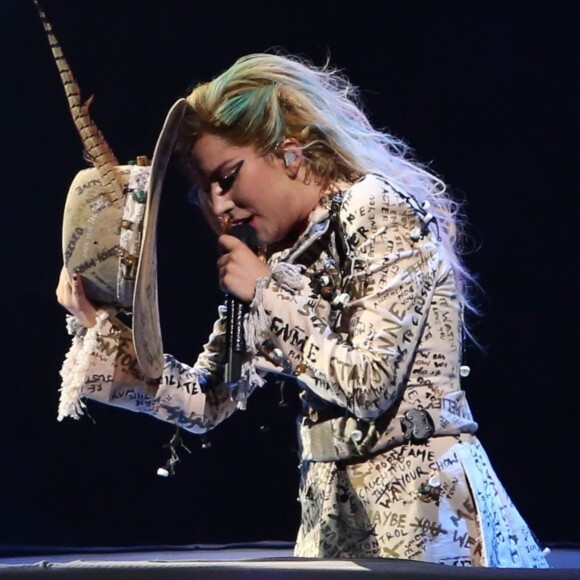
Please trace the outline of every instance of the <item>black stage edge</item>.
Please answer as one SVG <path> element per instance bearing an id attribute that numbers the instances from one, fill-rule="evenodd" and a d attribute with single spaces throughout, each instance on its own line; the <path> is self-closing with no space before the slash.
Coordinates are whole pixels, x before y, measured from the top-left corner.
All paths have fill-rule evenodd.
<path id="1" fill-rule="evenodd" d="M 151 580 L 155 579 L 172 580 L 190 579 L 211 580 L 238 580 L 261 579 L 270 580 L 336 578 L 387 578 L 391 580 L 407 579 L 470 579 L 474 578 L 539 579 L 545 578 L 567 580 L 580 579 L 580 549 L 553 549 L 548 558 L 552 568 L 547 570 L 477 568 L 457 568 L 441 565 L 394 559 L 368 559 L 352 560 L 308 559 L 291 557 L 292 544 L 284 542 L 259 542 L 250 544 L 209 545 L 126 548 L 95 548 L 79 550 L 79 548 L 47 548 L 28 546 L 0 547 L 0 578 L 27 578 L 42 575 L 56 578 L 86 580 Z"/>
<path id="2" fill-rule="evenodd" d="M 327 579 L 365 578 L 387 578 L 391 580 L 406 580 L 427 578 L 440 580 L 485 578 L 490 579 L 549 579 L 571 580 L 580 578 L 580 569 L 564 569 L 533 570 L 521 569 L 463 568 L 393 559 L 377 560 L 330 560 L 289 558 L 253 560 L 233 562 L 229 561 L 153 562 L 99 562 L 60 564 L 40 563 L 33 565 L 0 568 L 0 577 L 17 579 L 44 576 L 83 580 L 179 580 L 183 579 L 218 580 L 245 580 L 249 579 L 280 580 L 299 579 L 306 580 L 323 578 Z"/>

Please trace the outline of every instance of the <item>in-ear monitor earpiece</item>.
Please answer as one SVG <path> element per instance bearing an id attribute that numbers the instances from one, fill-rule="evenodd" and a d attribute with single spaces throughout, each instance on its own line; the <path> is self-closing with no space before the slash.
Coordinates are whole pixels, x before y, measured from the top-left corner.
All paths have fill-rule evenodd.
<path id="1" fill-rule="evenodd" d="M 285 151 L 283 155 L 284 163 L 285 167 L 288 167 L 296 160 L 297 156 L 296 152 L 292 151 Z"/>

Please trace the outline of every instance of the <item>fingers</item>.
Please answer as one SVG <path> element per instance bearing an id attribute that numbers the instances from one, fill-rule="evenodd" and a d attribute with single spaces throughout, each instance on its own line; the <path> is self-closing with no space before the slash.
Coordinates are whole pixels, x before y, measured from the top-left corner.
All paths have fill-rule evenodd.
<path id="1" fill-rule="evenodd" d="M 218 237 L 218 248 L 223 252 L 230 252 L 237 248 L 242 246 L 247 247 L 242 241 L 235 237 L 227 234 L 224 234 Z"/>
<path id="2" fill-rule="evenodd" d="M 86 300 L 82 278 L 77 274 L 73 274 L 72 279 L 71 285 L 72 287 L 72 291 L 74 295 L 76 300 L 80 302 L 81 301 Z"/>
<path id="3" fill-rule="evenodd" d="M 218 244 L 221 254 L 217 261 L 220 281 L 223 285 L 225 274 L 236 270 L 238 266 L 242 269 L 249 258 L 246 254 L 254 255 L 248 247 L 241 241 L 233 236 L 224 234 L 218 237 Z"/>
<path id="4" fill-rule="evenodd" d="M 65 266 L 63 266 L 60 272 L 59 279 L 59 287 L 62 285 L 70 283 L 67 270 Z"/>
<path id="5" fill-rule="evenodd" d="M 68 273 L 65 267 L 63 267 L 60 272 L 59 277 L 59 279 L 56 291 L 57 291 L 57 294 L 68 286 L 70 286 L 70 282 L 69 280 Z"/>
<path id="6" fill-rule="evenodd" d="M 57 301 L 74 316 L 76 316 L 83 325 L 87 327 L 95 326 L 96 318 L 96 308 L 86 297 L 81 276 L 75 273 L 70 280 L 67 269 L 63 268 L 60 273 L 58 286 L 56 292 Z"/>
<path id="7" fill-rule="evenodd" d="M 269 275 L 270 271 L 268 266 L 261 261 L 250 249 L 245 243 L 232 236 L 222 235 L 218 240 L 223 252 L 217 262 L 219 274 L 220 285 L 223 290 L 232 294 L 238 298 L 249 302 L 253 299 L 257 278 Z"/>
<path id="8" fill-rule="evenodd" d="M 56 290 L 56 294 L 57 300 L 61 305 L 66 307 L 66 304 L 69 303 L 72 290 L 67 271 L 65 267 L 63 267 L 60 272 L 59 281 Z"/>
<path id="9" fill-rule="evenodd" d="M 75 274 L 74 273 L 71 280 L 65 267 L 63 267 L 60 272 L 59 281 L 56 291 L 57 299 L 59 303 L 67 308 L 70 306 L 77 307 L 82 301 L 86 300 L 82 279 L 79 275 Z"/>

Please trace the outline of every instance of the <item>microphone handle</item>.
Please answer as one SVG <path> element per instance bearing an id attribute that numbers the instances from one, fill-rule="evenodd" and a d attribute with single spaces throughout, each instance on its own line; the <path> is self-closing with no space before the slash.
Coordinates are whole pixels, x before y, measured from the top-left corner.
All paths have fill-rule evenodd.
<path id="1" fill-rule="evenodd" d="M 247 310 L 247 305 L 228 293 L 226 296 L 227 320 L 226 329 L 226 349 L 227 357 L 225 369 L 225 383 L 230 384 L 238 382 L 241 377 L 241 369 L 244 355 L 246 350 L 243 327 L 243 322 L 244 316 Z"/>
<path id="2" fill-rule="evenodd" d="M 250 307 L 230 294 L 226 294 L 227 321 L 226 322 L 226 352 L 227 354 L 224 379 L 226 384 L 235 384 L 241 379 L 241 368 L 246 349 L 243 326 L 244 317 Z M 255 230 L 248 223 L 244 223 L 232 227 L 229 233 L 248 245 L 254 252 L 258 246 Z"/>

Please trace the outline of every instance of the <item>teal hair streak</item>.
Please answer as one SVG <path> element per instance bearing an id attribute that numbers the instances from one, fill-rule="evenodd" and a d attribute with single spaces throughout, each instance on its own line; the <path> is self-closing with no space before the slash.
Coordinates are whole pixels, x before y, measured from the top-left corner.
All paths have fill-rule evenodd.
<path id="1" fill-rule="evenodd" d="M 225 128 L 236 128 L 236 133 L 244 135 L 245 141 L 254 143 L 264 151 L 271 150 L 284 138 L 286 128 L 283 113 L 278 100 L 278 85 L 274 84 L 246 89 L 226 100 L 216 109 L 213 120 L 216 127 Z"/>

